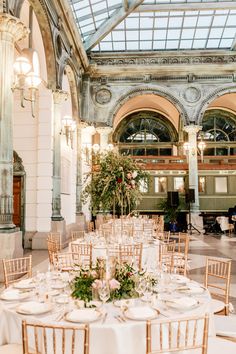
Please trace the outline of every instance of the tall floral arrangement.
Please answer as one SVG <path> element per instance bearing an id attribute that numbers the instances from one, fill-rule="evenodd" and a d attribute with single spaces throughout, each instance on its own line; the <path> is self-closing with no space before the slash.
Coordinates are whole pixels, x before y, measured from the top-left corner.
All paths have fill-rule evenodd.
<path id="1" fill-rule="evenodd" d="M 136 208 L 142 198 L 142 194 L 140 190 L 140 184 L 142 180 L 148 180 L 148 173 L 137 163 L 131 158 L 109 150 L 109 152 L 105 153 L 96 154 L 96 165 L 86 178 L 88 178 L 87 183 L 82 195 L 83 202 L 87 201 L 90 196 L 91 200 L 91 209 L 94 214 L 99 210 L 113 210 L 113 212 L 119 210 L 121 214 L 129 213 Z"/>

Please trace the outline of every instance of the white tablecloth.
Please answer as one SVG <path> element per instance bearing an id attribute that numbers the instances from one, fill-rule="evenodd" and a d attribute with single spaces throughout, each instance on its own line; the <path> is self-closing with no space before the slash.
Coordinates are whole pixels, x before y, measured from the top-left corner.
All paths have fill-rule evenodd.
<path id="1" fill-rule="evenodd" d="M 111 303 L 104 305 L 108 315 L 104 324 L 101 320 L 90 324 L 90 354 L 146 354 L 146 332 L 145 321 L 136 321 L 128 320 L 123 323 L 118 322 L 115 316 L 122 313 L 120 307 L 116 307 Z M 0 326 L 0 345 L 8 343 L 21 343 L 21 323 L 22 319 L 42 321 L 43 323 L 66 324 L 71 325 L 68 321 L 57 322 L 55 321 L 58 316 L 58 310 L 55 305 L 52 312 L 43 315 L 33 316 L 21 315 L 16 312 L 17 302 L 1 301 Z M 200 305 L 194 309 L 187 311 L 180 311 L 167 308 L 164 301 L 157 300 L 157 305 L 161 314 L 157 317 L 162 320 L 202 315 L 210 312 L 210 295 L 206 289 L 203 294 L 194 296 L 199 300 Z M 174 293 L 170 291 L 165 295 L 162 288 L 162 293 L 158 296 L 162 298 L 166 296 L 173 297 Z M 210 320 L 210 329 L 209 334 L 214 336 L 214 327 Z M 176 296 L 187 296 L 180 293 Z M 138 301 L 144 305 L 140 300 L 136 300 Z"/>

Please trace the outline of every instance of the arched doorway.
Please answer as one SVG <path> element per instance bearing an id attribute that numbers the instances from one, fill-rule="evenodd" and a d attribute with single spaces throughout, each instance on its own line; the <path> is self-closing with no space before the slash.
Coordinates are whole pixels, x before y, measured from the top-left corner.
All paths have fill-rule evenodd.
<path id="1" fill-rule="evenodd" d="M 25 171 L 24 167 L 22 163 L 22 160 L 16 152 L 14 150 L 13 155 L 14 162 L 13 167 L 13 223 L 22 231 L 23 235 L 25 231 Z"/>

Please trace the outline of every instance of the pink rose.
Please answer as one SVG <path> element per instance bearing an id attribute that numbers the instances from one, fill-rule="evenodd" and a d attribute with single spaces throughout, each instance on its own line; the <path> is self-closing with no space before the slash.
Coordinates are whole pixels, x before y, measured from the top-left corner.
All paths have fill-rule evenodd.
<path id="1" fill-rule="evenodd" d="M 113 279 L 110 280 L 109 283 L 111 290 L 115 290 L 120 288 L 120 284 L 118 280 L 117 282 L 117 280 L 113 278 Z"/>
<path id="2" fill-rule="evenodd" d="M 127 173 L 127 178 L 130 179 L 132 178 L 132 174 L 131 173 Z"/>
<path id="3" fill-rule="evenodd" d="M 102 287 L 102 281 L 98 279 L 96 279 L 92 284 L 93 289 L 98 289 Z"/>

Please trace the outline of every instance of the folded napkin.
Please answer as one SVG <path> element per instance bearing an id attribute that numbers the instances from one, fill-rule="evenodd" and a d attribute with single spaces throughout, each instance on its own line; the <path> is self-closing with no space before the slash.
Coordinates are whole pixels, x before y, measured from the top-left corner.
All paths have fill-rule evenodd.
<path id="1" fill-rule="evenodd" d="M 18 300 L 20 298 L 20 294 L 19 290 L 15 289 L 6 289 L 8 290 L 4 290 L 1 294 L 1 298 L 7 300 Z"/>
<path id="2" fill-rule="evenodd" d="M 31 301 L 23 304 L 18 307 L 17 312 L 24 314 L 41 314 L 46 312 L 50 310 L 51 309 L 51 305 L 47 303 L 40 303 L 35 301 Z"/>
<path id="3" fill-rule="evenodd" d="M 170 304 L 170 306 L 177 308 L 183 309 L 187 309 L 191 308 L 196 305 L 198 303 L 196 299 L 189 297 L 183 297 L 171 300 L 169 300 L 165 301 Z"/>
<path id="4" fill-rule="evenodd" d="M 205 289 L 197 284 L 187 284 L 189 285 L 178 287 L 177 289 L 178 291 L 183 292 L 190 294 L 201 294 L 203 293 Z"/>
<path id="5" fill-rule="evenodd" d="M 94 321 L 99 317 L 100 313 L 95 309 L 90 309 L 76 309 L 68 313 L 66 317 L 67 320 L 73 322 L 90 322 Z"/>
<path id="6" fill-rule="evenodd" d="M 127 311 L 126 313 L 130 318 L 135 319 L 148 319 L 154 317 L 156 317 L 155 316 L 157 312 L 152 308 L 145 306 L 140 306 L 138 307 L 130 307 Z"/>
<path id="7" fill-rule="evenodd" d="M 17 288 L 23 288 L 21 289 L 28 288 L 33 288 L 35 286 L 33 282 L 32 283 L 32 279 L 24 279 L 14 284 L 14 287 Z"/>

